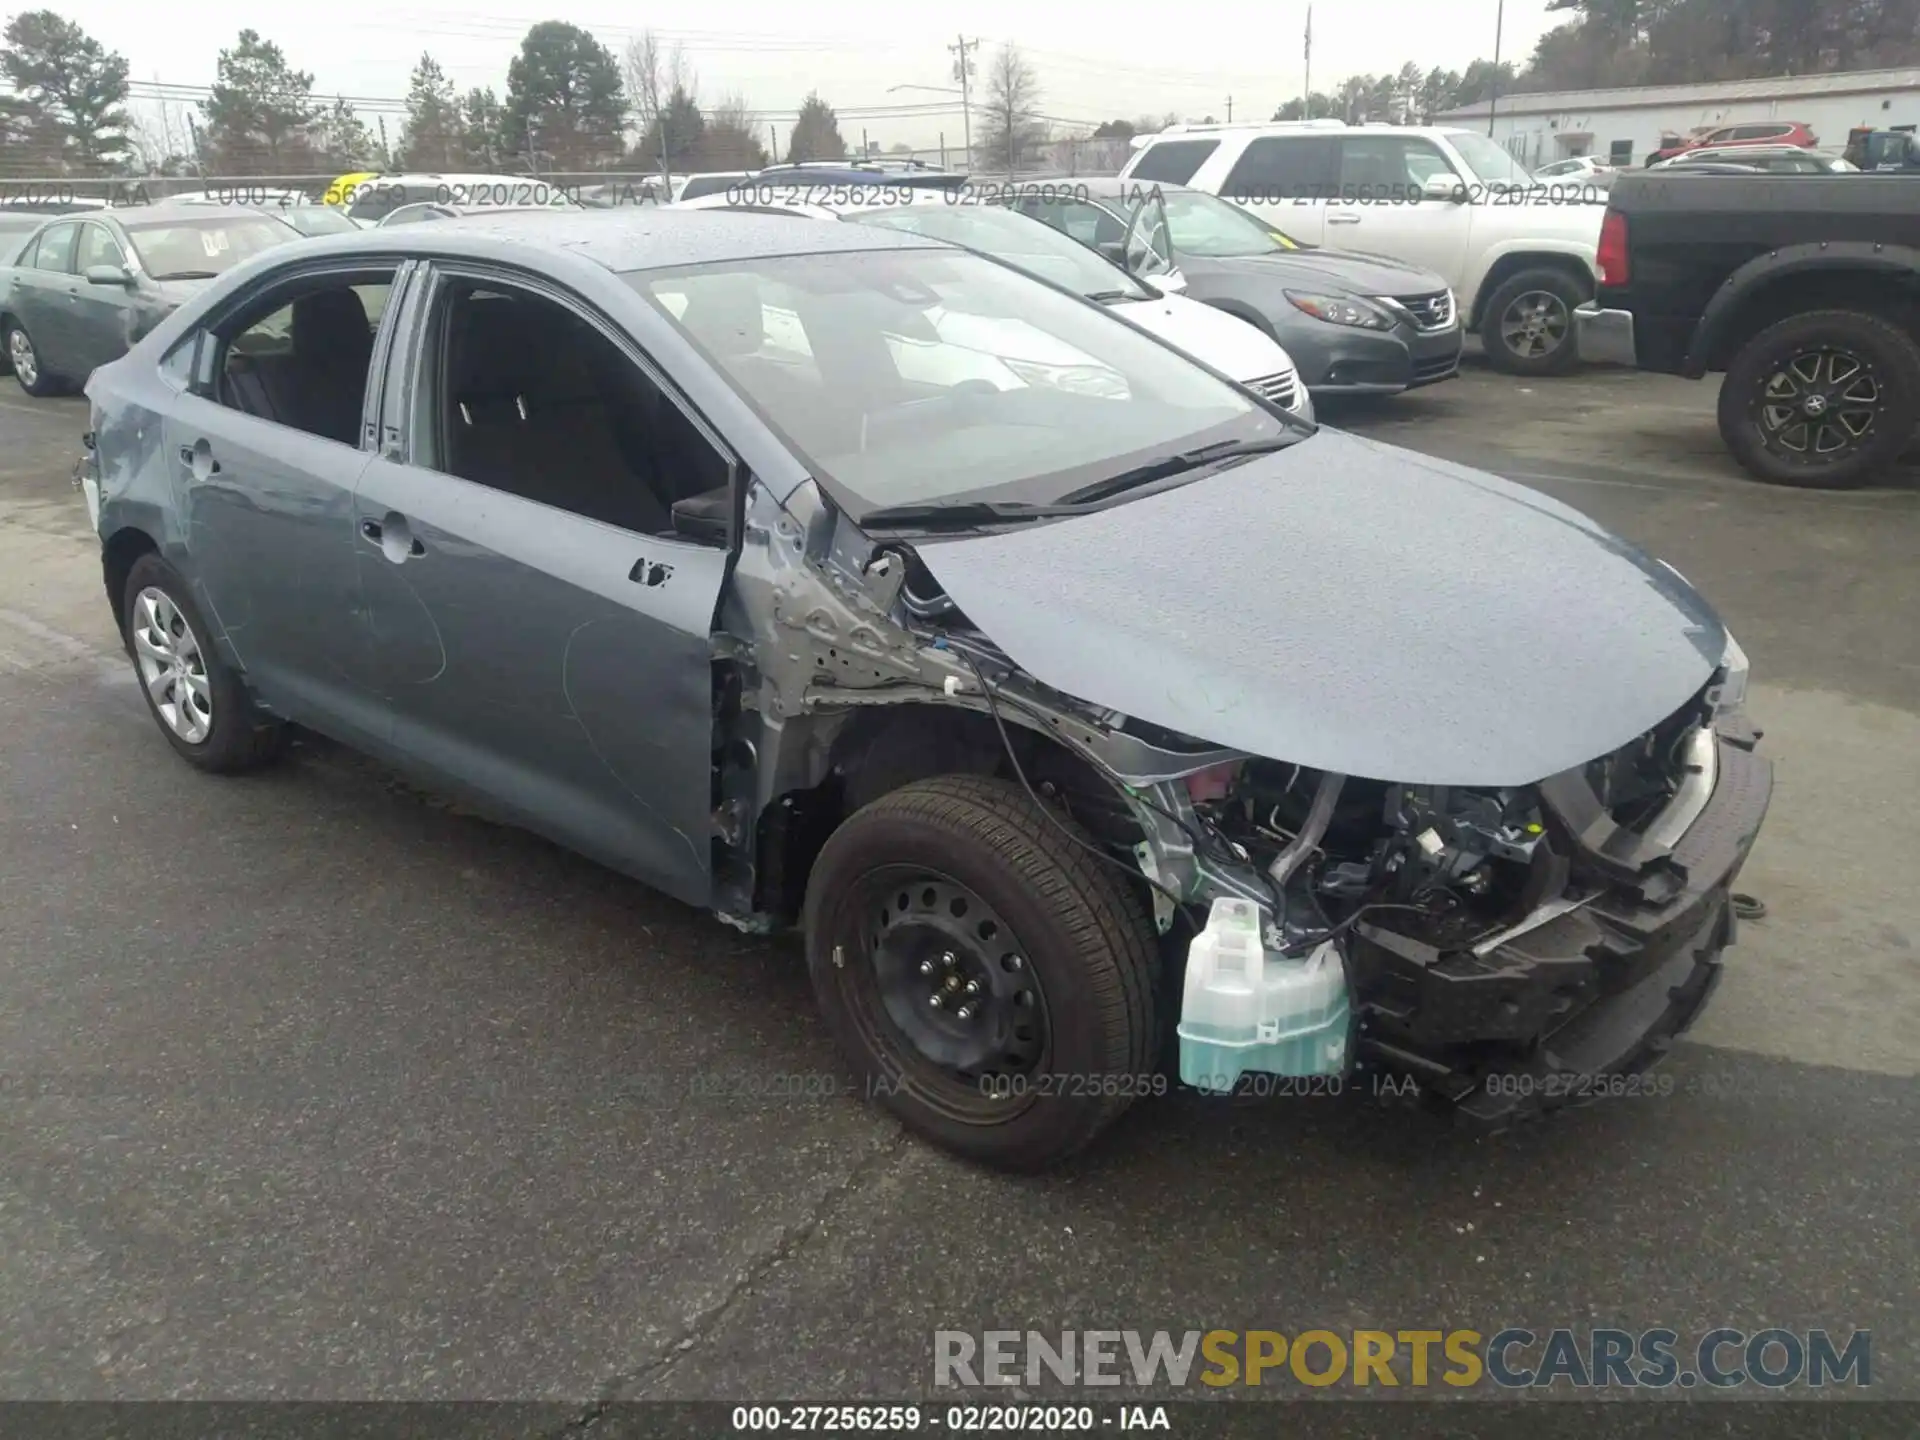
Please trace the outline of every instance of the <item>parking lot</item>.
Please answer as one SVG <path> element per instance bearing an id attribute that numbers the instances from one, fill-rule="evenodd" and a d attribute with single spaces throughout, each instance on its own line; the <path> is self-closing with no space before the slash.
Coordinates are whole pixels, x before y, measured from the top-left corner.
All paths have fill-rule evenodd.
<path id="1" fill-rule="evenodd" d="M 1450 385 L 1322 418 L 1537 485 L 1669 560 L 1719 605 L 1755 667 L 1751 708 L 1778 768 L 1774 811 L 1742 883 L 1770 912 L 1744 927 L 1714 1005 L 1671 1061 L 1675 1094 L 1605 1103 L 1510 1136 L 1477 1137 L 1356 1098 L 1224 1103 L 1187 1095 L 1144 1104 L 1067 1172 L 1022 1182 L 973 1170 L 906 1138 L 876 1109 L 807 1081 L 840 1074 L 793 940 L 749 938 L 527 835 L 490 825 L 347 753 L 313 742 L 265 776 L 216 782 L 176 761 L 154 729 L 111 628 L 84 508 L 67 480 L 85 407 L 0 395 L 0 1149 L 0 1392 L 10 1397 L 619 1398 L 925 1397 L 936 1330 L 1588 1326 L 1872 1329 L 1875 1395 L 1919 1399 L 1920 897 L 1910 859 L 1920 848 L 1920 484 L 1830 496 L 1757 487 L 1722 453 L 1707 385 L 1618 370 L 1519 383 L 1476 367 Z"/>

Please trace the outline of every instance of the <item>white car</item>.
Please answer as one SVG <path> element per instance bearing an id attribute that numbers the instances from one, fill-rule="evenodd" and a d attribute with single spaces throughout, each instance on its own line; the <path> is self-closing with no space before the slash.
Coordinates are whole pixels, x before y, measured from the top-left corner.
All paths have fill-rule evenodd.
<path id="1" fill-rule="evenodd" d="M 1156 275 L 1150 283 L 1141 281 L 1098 253 L 1041 222 L 992 204 L 935 193 L 876 187 L 820 187 L 832 204 L 720 195 L 684 202 L 672 208 L 740 210 L 864 224 L 916 233 L 978 251 L 1089 299 L 1308 422 L 1314 422 L 1313 404 L 1290 355 L 1267 335 L 1241 319 L 1177 294 L 1185 283 L 1179 275 Z M 1006 322 L 942 310 L 935 323 L 943 344 L 937 352 L 950 360 L 956 346 L 966 349 L 969 326 L 994 325 L 992 344 L 981 347 L 1066 378 L 1053 381 L 1099 390 L 1109 373 L 1096 356 L 1063 355 L 1036 332 L 1030 345 L 1005 335 Z M 919 358 L 905 341 L 894 350 L 903 375 L 951 384 L 961 379 L 982 379 L 1002 389 L 1034 380 L 998 361 L 979 373 L 956 377 L 913 374 Z M 766 330 L 769 346 L 806 343 L 783 317 L 768 315 Z"/>
<path id="2" fill-rule="evenodd" d="M 484 208 L 571 207 L 573 202 L 565 186 L 535 177 L 469 173 L 381 174 L 356 186 L 346 214 L 362 227 L 376 225 L 403 206 L 432 205 L 460 212 Z"/>
<path id="3" fill-rule="evenodd" d="M 1180 125 L 1132 141 L 1137 150 L 1120 177 L 1140 183 L 1184 184 L 1237 202 L 1298 241 L 1390 257 L 1438 273 L 1458 295 L 1469 327 L 1480 332 L 1490 362 L 1512 374 L 1562 374 L 1579 362 L 1574 311 L 1594 298 L 1597 280 L 1596 262 L 1606 191 L 1597 185 L 1542 182 L 1499 145 L 1477 132 L 1454 128 L 1409 128 L 1313 121 L 1230 126 Z"/>
<path id="4" fill-rule="evenodd" d="M 1536 179 L 1557 183 L 1582 182 L 1604 187 L 1610 186 L 1620 173 L 1615 167 L 1595 156 L 1575 156 L 1537 167 L 1532 172 Z"/>

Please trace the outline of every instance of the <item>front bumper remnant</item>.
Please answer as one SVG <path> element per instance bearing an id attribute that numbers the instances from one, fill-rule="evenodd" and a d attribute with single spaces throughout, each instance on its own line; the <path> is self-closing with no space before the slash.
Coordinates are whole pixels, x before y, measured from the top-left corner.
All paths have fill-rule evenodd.
<path id="1" fill-rule="evenodd" d="M 1717 738 L 1717 782 L 1711 799 L 1667 855 L 1649 865 L 1638 879 L 1607 881 L 1581 900 L 1491 945 L 1444 953 L 1396 932 L 1364 924 L 1355 927 L 1351 950 L 1355 988 L 1364 999 L 1359 1058 L 1363 1065 L 1418 1080 L 1423 1096 L 1450 1106 L 1462 1121 L 1497 1127 L 1525 1114 L 1607 1094 L 1596 1078 L 1635 1075 L 1651 1067 L 1700 1014 L 1719 980 L 1722 956 L 1737 930 L 1731 894 L 1771 800 L 1772 770 L 1770 763 L 1723 736 Z M 1594 851 L 1574 859 L 1577 877 L 1618 865 Z"/>

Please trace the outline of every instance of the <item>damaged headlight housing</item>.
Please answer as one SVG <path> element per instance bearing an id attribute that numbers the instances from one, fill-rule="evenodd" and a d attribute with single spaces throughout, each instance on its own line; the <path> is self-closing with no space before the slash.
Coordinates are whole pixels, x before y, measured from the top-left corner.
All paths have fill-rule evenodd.
<path id="1" fill-rule="evenodd" d="M 1725 648 L 1715 682 L 1708 692 L 1707 699 L 1715 718 L 1739 712 L 1744 708 L 1747 696 L 1750 666 L 1747 655 L 1729 631 Z"/>
<path id="2" fill-rule="evenodd" d="M 1293 291 L 1285 291 L 1287 300 L 1301 312 L 1331 324 L 1347 327 L 1384 331 L 1391 329 L 1394 321 L 1382 310 L 1357 298 Z"/>

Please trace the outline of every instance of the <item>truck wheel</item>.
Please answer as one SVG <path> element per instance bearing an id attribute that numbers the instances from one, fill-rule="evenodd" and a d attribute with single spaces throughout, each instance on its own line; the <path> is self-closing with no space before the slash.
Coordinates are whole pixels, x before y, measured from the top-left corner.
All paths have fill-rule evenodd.
<path id="1" fill-rule="evenodd" d="M 1903 330 L 1875 316 L 1855 311 L 1814 311 L 1779 322 L 1750 340 L 1730 362 L 1718 402 L 1719 428 L 1730 451 L 1747 471 L 1764 482 L 1807 488 L 1842 489 L 1863 486 L 1896 463 L 1920 423 L 1920 348 Z"/>
<path id="2" fill-rule="evenodd" d="M 1538 377 L 1568 374 L 1580 361 L 1574 312 L 1592 296 L 1569 272 L 1550 267 L 1524 271 L 1506 280 L 1491 296 L 1483 313 L 1480 334 L 1490 364 L 1508 374 Z"/>
<path id="3" fill-rule="evenodd" d="M 1079 1151 L 1119 1116 L 1137 1095 L 1159 1089 L 1152 1076 L 1154 932 L 1142 906 L 1108 866 L 1071 841 L 1021 786 L 1000 780 L 951 775 L 910 785 L 876 800 L 845 821 L 826 843 L 810 875 L 804 919 L 810 974 L 827 1022 L 870 1094 L 919 1134 L 968 1159 L 1011 1170 L 1038 1171 Z"/>

